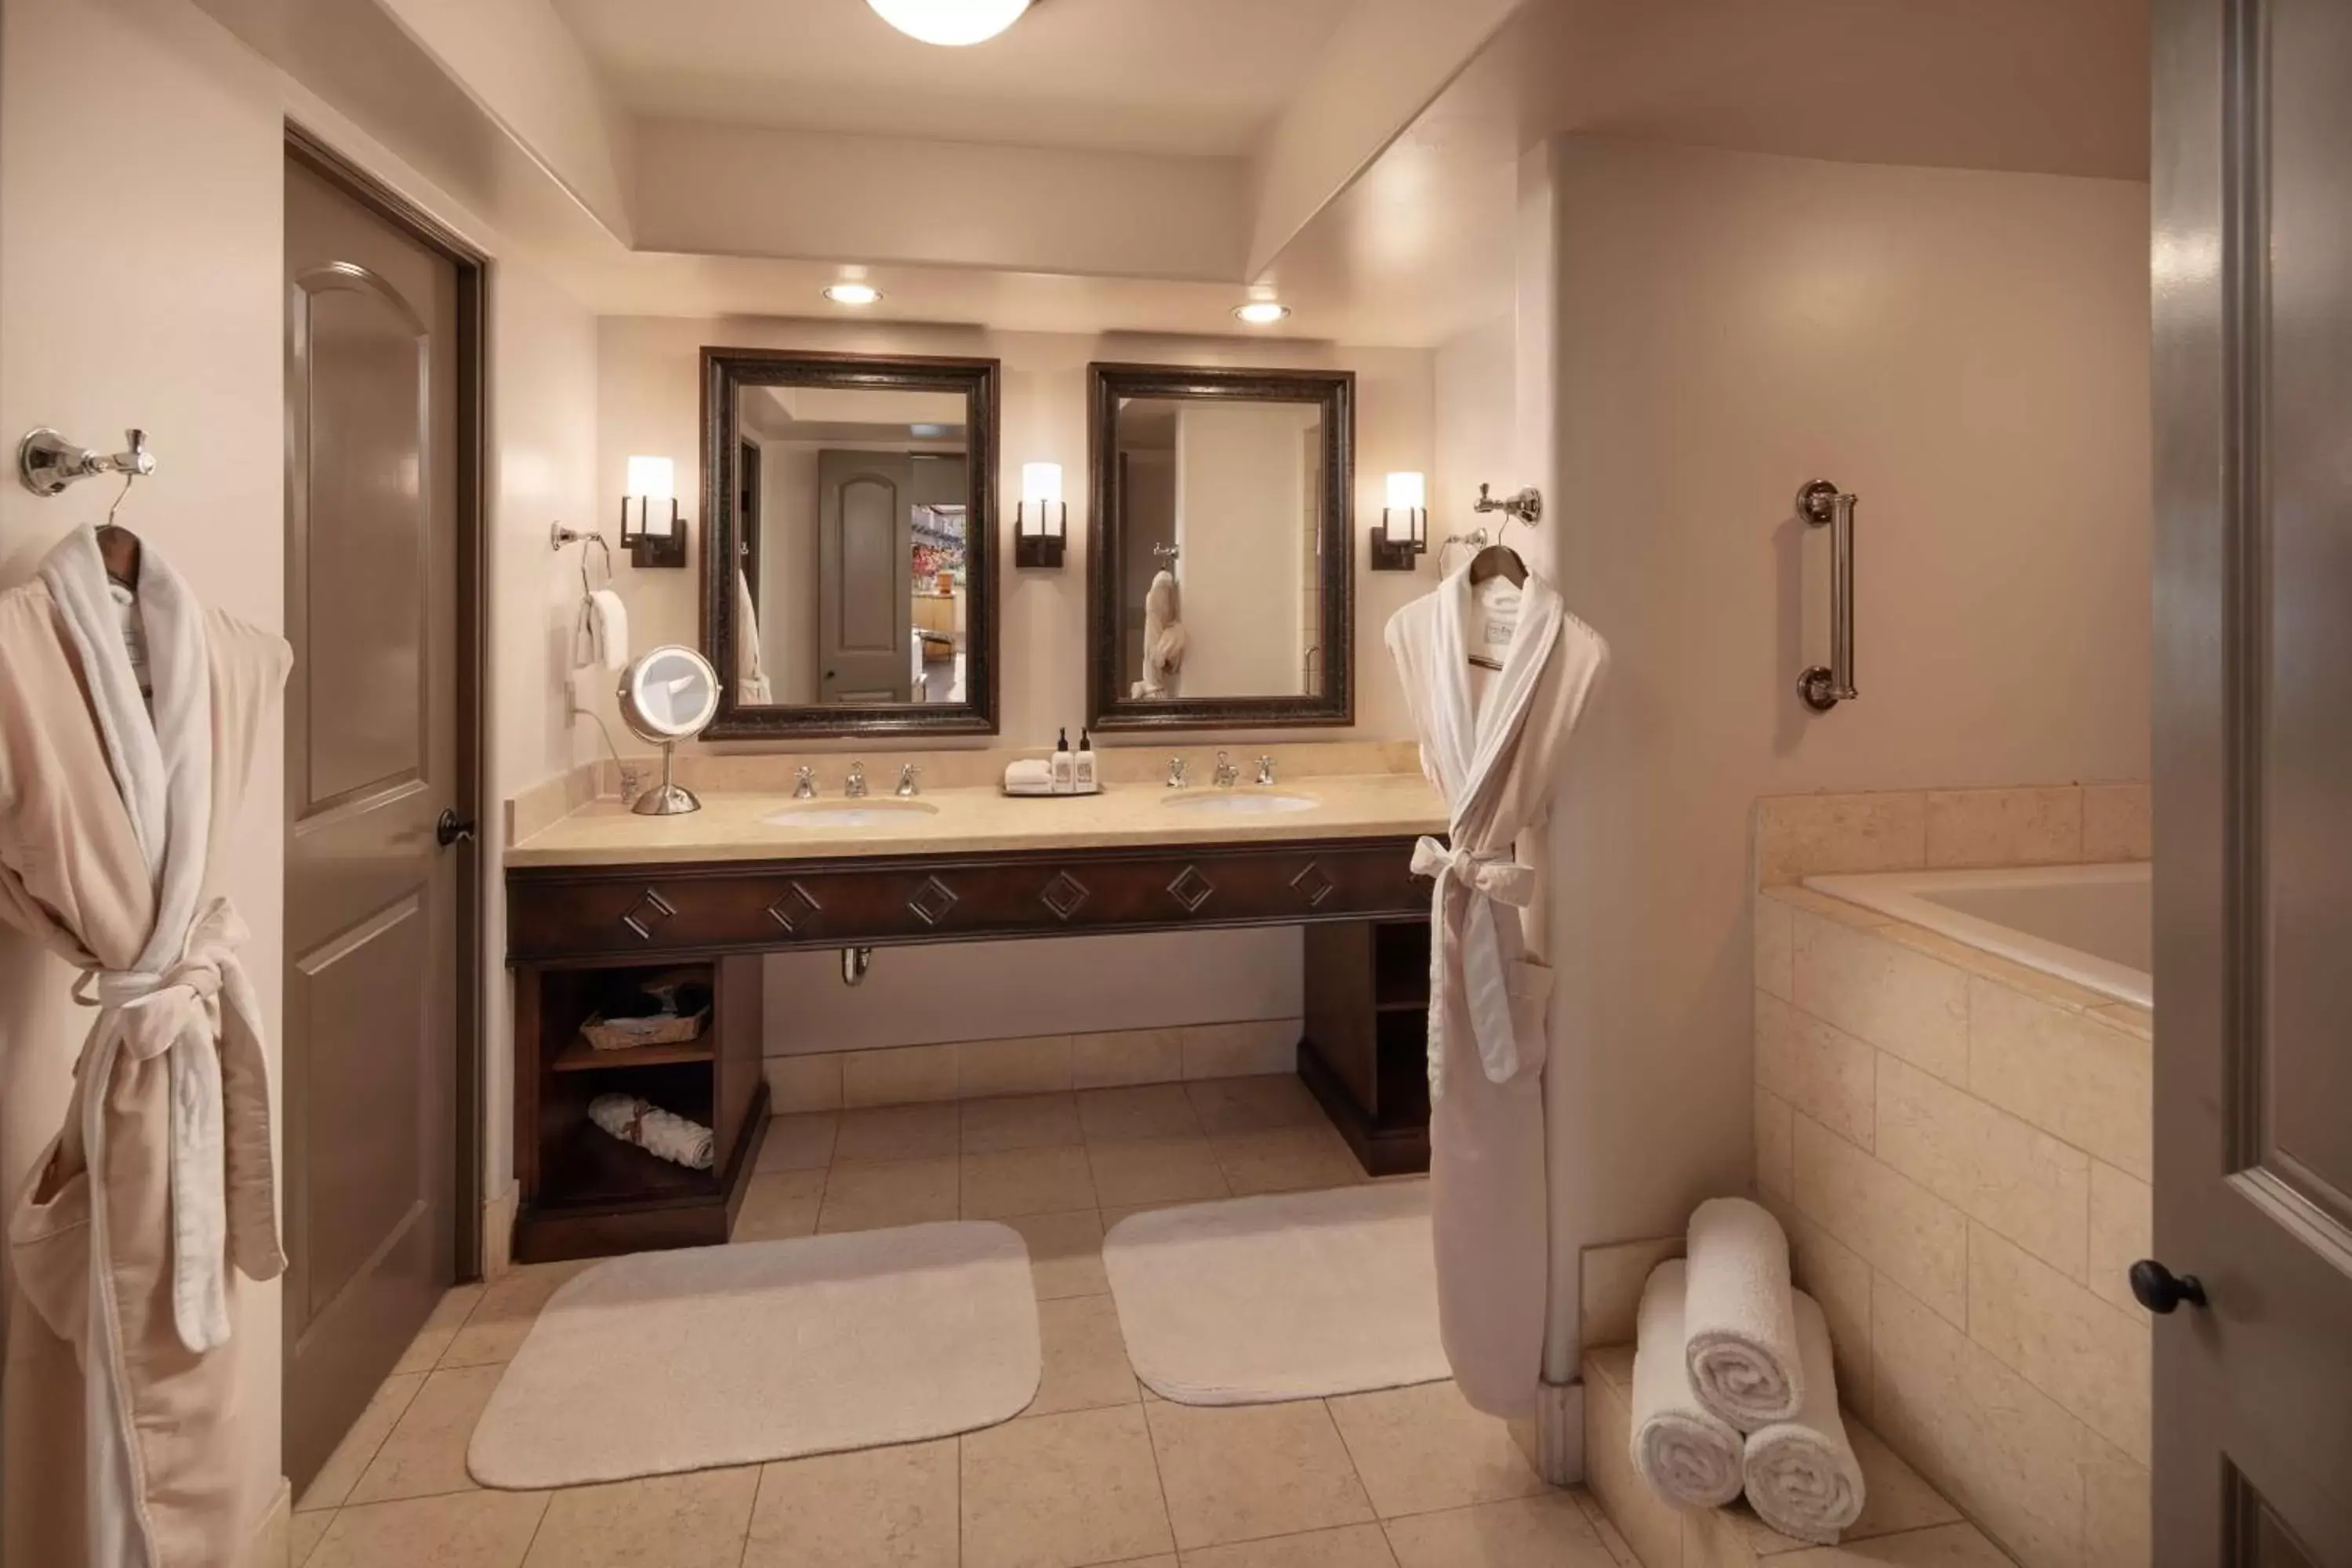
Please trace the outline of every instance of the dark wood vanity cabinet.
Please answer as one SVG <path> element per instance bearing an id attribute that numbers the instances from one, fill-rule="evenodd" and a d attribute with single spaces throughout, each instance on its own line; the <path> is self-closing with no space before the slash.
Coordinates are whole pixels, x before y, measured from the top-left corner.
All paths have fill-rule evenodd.
<path id="1" fill-rule="evenodd" d="M 1427 884 L 1410 876 L 1411 837 L 1359 838 L 887 857 L 515 868 L 508 871 L 509 958 L 516 973 L 516 1159 L 521 1193 L 514 1256 L 532 1261 L 725 1241 L 766 1127 L 767 1092 L 761 1075 L 761 954 L 774 951 L 1248 925 L 1300 924 L 1307 928 L 1306 1024 L 1299 1070 L 1369 1172 L 1382 1174 L 1427 1167 L 1426 1100 L 1423 1045 L 1428 960 Z M 654 1047 L 634 1061 L 589 1053 L 578 1036 L 583 1020 L 654 973 L 681 967 L 709 975 L 713 1016 L 697 1051 Z M 714 1127 L 719 1149 L 714 1172 L 689 1173 L 609 1138 L 586 1120 L 590 1099 L 607 1089 L 629 1089 Z"/>

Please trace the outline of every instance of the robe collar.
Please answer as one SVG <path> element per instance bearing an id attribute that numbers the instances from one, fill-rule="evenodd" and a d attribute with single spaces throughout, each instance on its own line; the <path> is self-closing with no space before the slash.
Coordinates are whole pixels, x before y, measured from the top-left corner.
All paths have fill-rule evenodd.
<path id="1" fill-rule="evenodd" d="M 1456 823 L 1518 731 L 1537 684 L 1557 642 L 1564 618 L 1563 600 L 1550 584 L 1531 572 L 1521 590 L 1521 600 L 1502 665 L 1482 707 L 1474 701 L 1465 629 L 1470 617 L 1473 592 L 1467 562 L 1443 581 L 1433 596 L 1437 600 L 1435 695 L 1446 742 L 1440 761 L 1450 807 Z"/>

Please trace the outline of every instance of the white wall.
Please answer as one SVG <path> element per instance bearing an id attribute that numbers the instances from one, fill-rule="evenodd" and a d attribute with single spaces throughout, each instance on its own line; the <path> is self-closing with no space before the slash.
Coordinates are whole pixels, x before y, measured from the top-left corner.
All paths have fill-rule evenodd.
<path id="1" fill-rule="evenodd" d="M 1496 493 L 1508 493 L 1529 479 L 1519 460 L 1516 411 L 1517 342 L 1515 317 L 1508 312 L 1440 344 L 1433 356 L 1433 467 L 1428 476 L 1430 555 L 1433 565 L 1448 534 L 1493 521 L 1471 512 L 1478 484 L 1489 483 Z M 1459 566 L 1465 558 L 1458 550 L 1447 559 L 1447 566 Z M 1523 543 L 1528 536 L 1515 529 L 1513 544 Z"/>
<path id="2" fill-rule="evenodd" d="M 1757 795 L 1794 791 L 2142 779 L 2148 770 L 2149 469 L 2146 186 L 2112 181 L 1852 164 L 1657 146 L 1566 141 L 1549 150 L 1557 259 L 1557 472 L 1543 542 L 1571 608 L 1610 639 L 1614 662 L 1576 743 L 1558 796 L 1551 953 L 1560 973 L 1549 1084 L 1557 1223 L 1565 1247 L 1679 1231 L 1696 1200 L 1746 1188 L 1751 1168 L 1749 814 Z M 1822 476 L 1858 493 L 1858 701 L 1811 716 L 1792 691 L 1825 572 L 1790 516 L 1796 486 Z M 1522 337 L 1522 361 L 1548 346 Z"/>
<path id="3" fill-rule="evenodd" d="M 172 559 L 205 599 L 268 628 L 283 626 L 283 157 L 289 115 L 498 258 L 505 248 L 495 231 L 230 37 L 186 0 L 40 0 L 0 12 L 0 426 L 55 424 L 82 441 L 111 446 L 130 424 L 148 429 L 159 464 L 121 518 Z M 597 510 L 591 482 L 596 345 L 591 318 L 518 260 L 495 262 L 491 295 L 493 469 L 489 594 L 498 608 L 491 651 L 487 802 L 561 771 L 572 759 L 558 697 L 576 582 L 546 544 L 550 521 L 587 522 Z M 15 935 L 0 931 L 0 1180 L 9 1202 L 58 1119 L 88 1016 L 67 1000 L 68 973 Z M 226 888 L 254 933 L 244 956 L 264 1004 L 277 1062 L 282 968 L 282 731 L 272 730 L 255 774 Z M 250 1501 L 266 1507 L 278 1474 L 279 1307 L 278 1287 L 247 1285 L 238 1331 L 251 1411 Z M 20 583 L 60 533 L 102 516 L 110 494 L 98 483 L 44 502 L 12 484 L 0 489 L 0 583 Z M 494 938 L 485 979 L 491 1184 L 506 1168 L 507 989 Z M 501 853 L 496 810 L 485 811 L 485 864 Z M 490 878 L 484 930 L 503 931 L 503 907 Z"/>

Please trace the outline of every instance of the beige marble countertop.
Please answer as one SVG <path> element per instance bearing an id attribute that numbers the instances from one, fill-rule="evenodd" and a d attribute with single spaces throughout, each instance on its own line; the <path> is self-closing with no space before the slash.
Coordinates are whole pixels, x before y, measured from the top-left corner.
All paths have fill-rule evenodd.
<path id="1" fill-rule="evenodd" d="M 1190 844 L 1235 844 L 1444 833 L 1447 817 L 1438 795 L 1417 772 L 1306 777 L 1269 789 L 1199 784 L 1180 793 L 1154 784 L 1108 784 L 1094 796 L 1006 797 L 992 786 L 928 790 L 917 800 L 931 811 L 897 811 L 902 804 L 878 784 L 871 800 L 847 801 L 833 791 L 814 801 L 796 801 L 783 791 L 702 791 L 702 811 L 675 817 L 637 816 L 618 800 L 600 799 L 582 805 L 509 847 L 505 863 L 511 868 L 847 858 Z M 776 824 L 768 818 L 802 808 L 864 805 L 890 813 L 893 819 L 877 824 L 826 826 Z M 1219 796 L 1265 794 L 1309 797 L 1312 808 L 1261 814 L 1218 811 L 1178 805 Z"/>

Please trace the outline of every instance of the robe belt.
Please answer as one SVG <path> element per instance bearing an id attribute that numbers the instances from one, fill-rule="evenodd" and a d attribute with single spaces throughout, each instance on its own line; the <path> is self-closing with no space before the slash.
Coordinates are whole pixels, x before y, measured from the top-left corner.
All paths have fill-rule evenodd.
<path id="1" fill-rule="evenodd" d="M 86 1153 L 96 1189 L 104 1185 L 104 1106 L 116 1053 L 144 1062 L 165 1057 L 169 1087 L 172 1285 L 174 1323 L 183 1344 L 200 1354 L 227 1342 L 231 1335 L 226 1288 L 233 1200 L 238 1211 L 237 1262 L 256 1278 L 268 1278 L 282 1268 L 273 1197 L 264 1204 L 255 1193 L 228 1190 L 232 1148 L 244 1152 L 249 1186 L 257 1152 L 259 1178 L 267 1182 L 271 1136 L 266 1090 L 224 1096 L 224 1056 L 247 1086 L 267 1085 L 253 994 L 235 952 L 251 933 L 227 900 L 215 898 L 197 911 L 177 961 L 160 972 L 87 970 L 74 984 L 76 1001 L 100 1009 L 77 1070 L 98 1075 L 83 1085 Z M 93 1282 L 110 1260 L 93 1254 Z M 224 1020 L 224 1001 L 235 1018 Z"/>
<path id="2" fill-rule="evenodd" d="M 1523 910 L 1532 902 L 1537 889 L 1535 868 L 1517 862 L 1514 850 L 1474 851 L 1425 837 L 1416 841 L 1411 862 L 1411 874 L 1433 877 L 1430 1048 L 1432 1097 L 1441 1097 L 1445 1027 L 1457 966 L 1446 962 L 1448 947 L 1458 944 L 1460 982 L 1465 987 L 1474 1038 L 1486 1078 L 1498 1085 L 1517 1075 L 1519 1059 L 1494 908 L 1496 902 Z M 1448 925 L 1448 891 L 1458 884 L 1466 895 L 1462 925 L 1457 935 Z"/>

